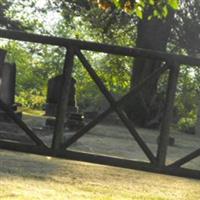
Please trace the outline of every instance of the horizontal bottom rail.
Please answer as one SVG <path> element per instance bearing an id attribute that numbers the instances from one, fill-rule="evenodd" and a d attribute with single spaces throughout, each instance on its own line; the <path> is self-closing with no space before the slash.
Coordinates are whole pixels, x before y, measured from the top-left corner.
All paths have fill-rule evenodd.
<path id="1" fill-rule="evenodd" d="M 89 162 L 91 163 L 107 165 L 112 166 L 125 168 L 130 169 L 141 170 L 149 172 L 157 173 L 161 174 L 177 176 L 198 179 L 200 179 L 200 170 L 194 170 L 190 169 L 180 168 L 165 167 L 159 168 L 154 165 L 150 163 L 138 161 L 123 159 L 118 158 L 99 155 L 86 153 L 67 150 L 62 150 L 56 151 L 52 149 L 48 148 L 45 148 L 37 146 L 18 143 L 13 142 L 3 141 L 0 140 L 0 149 L 8 150 L 26 153 L 30 153 L 34 154 L 47 156 L 60 158 L 65 159 L 80 161 Z"/>

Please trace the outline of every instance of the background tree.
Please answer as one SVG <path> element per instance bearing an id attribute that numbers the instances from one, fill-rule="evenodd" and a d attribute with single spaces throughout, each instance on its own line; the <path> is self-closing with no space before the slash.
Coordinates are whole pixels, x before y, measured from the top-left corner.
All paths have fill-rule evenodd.
<path id="1" fill-rule="evenodd" d="M 4 28 L 11 29 L 22 29 L 22 27 L 21 23 L 17 20 L 11 19 L 7 14 L 8 11 L 12 5 L 12 1 L 6 0 L 1 0 L 0 3 L 0 26 Z"/>
<path id="2" fill-rule="evenodd" d="M 82 1 L 78 0 L 59 1 L 51 0 L 44 2 L 42 6 L 36 0 L 30 1 L 15 0 L 4 12 L 6 17 L 15 21 L 20 21 L 20 25 L 27 28 L 23 30 L 45 34 L 50 34 L 67 38 L 71 38 L 128 46 L 179 53 L 184 54 L 196 55 L 199 51 L 199 47 L 198 43 L 199 39 L 199 3 L 197 0 L 187 1 L 183 1 L 180 6 L 180 10 L 176 10 L 178 6 L 177 1 L 105 1 L 92 1 L 86 0 Z M 18 88 L 19 93 L 26 91 L 37 96 L 45 96 L 47 79 L 61 72 L 63 50 L 40 46 L 17 43 L 13 44 L 9 43 L 6 47 L 10 53 L 8 59 L 17 61 L 20 75 L 18 80 L 23 87 Z M 110 55 L 87 53 L 87 57 L 90 58 L 92 64 L 103 79 L 111 92 L 117 96 L 121 93 L 127 92 L 133 85 L 138 83 L 146 76 L 161 65 L 151 60 L 141 59 L 129 59 Z M 149 83 L 147 87 L 142 90 L 137 98 L 132 100 L 127 106 L 128 114 L 130 118 L 142 126 L 150 126 L 153 120 L 161 113 L 162 102 L 164 98 L 163 92 L 166 86 L 165 83 L 166 76 Z M 198 89 L 193 78 L 198 76 L 197 70 L 187 70 L 187 65 L 181 72 L 178 90 L 177 105 L 183 105 L 178 108 L 179 117 L 183 118 L 187 117 L 185 113 L 192 111 L 193 114 L 196 106 L 189 106 L 185 103 L 192 100 L 196 104 L 196 94 L 185 92 L 190 90 L 190 85 L 194 86 L 194 90 Z M 76 66 L 74 74 L 78 81 L 77 88 L 80 106 L 84 108 L 88 105 L 90 100 L 96 99 L 97 105 L 100 105 L 102 100 L 97 90 L 91 80 L 84 81 L 81 77 L 87 77 L 85 71 L 80 67 L 80 63 L 76 62 Z M 20 73 L 30 64 L 31 76 Z M 25 55 L 23 60 L 17 56 L 16 51 L 22 51 L 21 55 Z M 51 15 L 56 16 L 56 20 L 51 20 Z M 27 105 L 34 107 L 33 103 L 29 102 Z M 26 48 L 26 54 L 23 51 L 21 47 Z M 27 85 L 27 76 L 31 79 Z M 191 83 L 186 87 L 185 85 L 188 81 Z M 183 96 L 189 98 L 183 101 Z M 30 88 L 36 88 L 33 92 Z M 153 121 L 158 124 L 160 120 L 156 121 Z M 38 77 L 34 81 L 34 76 Z M 19 11 L 23 9 L 24 13 Z"/>
<path id="3" fill-rule="evenodd" d="M 170 9 L 168 14 L 165 19 L 161 19 L 153 17 L 152 19 L 147 19 L 152 15 L 150 7 L 145 13 L 144 18 L 140 19 L 137 25 L 137 32 L 136 47 L 140 48 L 149 49 L 153 50 L 166 52 L 167 45 L 171 30 L 174 17 L 174 11 Z M 159 78 L 153 80 L 146 86 L 142 89 L 137 97 L 132 99 L 127 107 L 129 117 L 139 125 L 142 126 L 152 126 L 151 121 L 158 115 L 160 111 L 159 107 L 162 102 L 158 102 L 157 93 L 157 86 Z M 156 70 L 156 69 L 160 67 L 161 63 L 157 61 L 141 58 L 134 58 L 134 64 L 132 72 L 132 82 L 131 86 L 137 85 L 139 83 L 146 77 Z M 154 115 L 152 115 L 152 107 L 154 110 Z"/>
<path id="4" fill-rule="evenodd" d="M 79 15 L 82 15 L 83 19 L 87 19 L 91 24 L 93 29 L 97 29 L 104 39 L 104 42 L 112 43 L 112 35 L 116 34 L 113 30 L 117 23 L 121 25 L 123 24 L 118 22 L 123 19 L 127 19 L 123 25 L 124 28 L 128 23 L 132 28 L 132 32 L 137 33 L 137 37 L 129 40 L 133 44 L 130 46 L 134 46 L 141 48 L 163 51 L 166 51 L 167 44 L 171 29 L 171 25 L 174 18 L 174 12 L 171 8 L 177 9 L 178 5 L 177 1 L 167 1 L 167 3 L 163 1 L 124 1 L 83 1 L 80 5 L 80 1 L 63 1 L 60 5 L 64 12 L 64 17 L 69 16 L 67 12 L 70 6 L 79 11 Z M 156 96 L 157 94 L 157 86 L 158 78 L 147 85 L 140 93 L 137 97 L 131 100 L 126 107 L 129 118 L 136 122 L 138 125 L 143 126 L 147 125 L 155 116 L 152 115 L 152 106 L 155 111 L 155 105 L 159 107 Z M 136 58 L 134 62 L 131 79 L 131 87 L 138 83 L 155 70 L 160 67 L 160 63 L 151 60 Z M 125 14 L 122 10 L 130 14 L 134 13 L 138 16 L 138 20 L 132 15 Z M 108 42 L 105 39 L 107 35 L 109 39 Z M 98 5 L 98 8 L 94 7 Z M 86 14 L 81 14 L 85 12 Z"/>

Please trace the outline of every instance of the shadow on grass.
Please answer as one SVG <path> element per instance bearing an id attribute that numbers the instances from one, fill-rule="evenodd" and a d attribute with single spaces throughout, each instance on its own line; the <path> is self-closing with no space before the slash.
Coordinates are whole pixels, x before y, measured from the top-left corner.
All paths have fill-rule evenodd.
<path id="1" fill-rule="evenodd" d="M 0 177 L 7 177 L 8 175 L 24 177 L 28 178 L 41 179 L 39 180 L 44 179 L 44 180 L 52 174 L 55 174 L 60 168 L 61 167 L 59 163 L 55 160 L 45 156 L 37 156 L 30 154 L 20 153 L 9 151 L 0 150 Z"/>

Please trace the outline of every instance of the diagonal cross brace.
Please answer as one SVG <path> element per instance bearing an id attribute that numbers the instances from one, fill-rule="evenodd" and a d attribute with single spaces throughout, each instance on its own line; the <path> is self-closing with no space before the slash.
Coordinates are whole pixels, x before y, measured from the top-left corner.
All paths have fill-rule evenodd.
<path id="1" fill-rule="evenodd" d="M 63 148 L 67 148 L 73 144 L 74 143 L 87 132 L 95 126 L 101 121 L 109 114 L 114 111 L 114 109 L 111 104 L 111 107 L 110 107 L 100 114 L 93 120 L 86 125 L 70 138 L 63 144 Z M 148 83 L 151 79 L 159 76 L 168 69 L 167 65 L 162 66 L 164 67 L 158 69 L 146 78 L 140 83 L 132 88 L 127 94 L 123 96 L 120 100 L 116 101 L 116 106 L 120 106 L 130 97 L 135 95 L 140 91 L 142 87 Z"/>
<path id="2" fill-rule="evenodd" d="M 38 138 L 32 130 L 20 119 L 18 117 L 9 107 L 10 106 L 7 106 L 0 98 L 0 106 L 8 115 L 20 128 L 24 130 L 27 135 L 38 145 L 42 147 L 48 148 L 47 147 L 40 138 Z"/>
<path id="3" fill-rule="evenodd" d="M 196 150 L 180 159 L 169 165 L 168 166 L 168 167 L 177 168 L 188 162 L 197 157 L 200 156 L 200 148 Z"/>
<path id="4" fill-rule="evenodd" d="M 106 98 L 110 104 L 114 109 L 114 110 L 118 115 L 131 134 L 135 139 L 148 158 L 151 162 L 151 163 L 155 163 L 156 162 L 156 158 L 155 157 L 144 141 L 142 139 L 135 129 L 132 123 L 127 117 L 125 113 L 117 105 L 116 107 L 116 102 L 112 95 L 110 93 L 105 86 L 102 81 L 93 69 L 87 60 L 84 56 L 80 51 L 77 51 L 76 53 L 81 62 L 91 77 L 99 88 L 102 93 Z"/>

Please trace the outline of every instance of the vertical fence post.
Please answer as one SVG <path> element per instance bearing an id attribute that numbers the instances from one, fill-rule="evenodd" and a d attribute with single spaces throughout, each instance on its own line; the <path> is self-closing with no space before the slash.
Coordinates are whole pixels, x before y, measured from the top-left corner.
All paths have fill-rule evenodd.
<path id="1" fill-rule="evenodd" d="M 63 71 L 63 75 L 62 84 L 61 88 L 58 88 L 58 90 L 61 90 L 60 94 L 60 98 L 57 106 L 56 121 L 53 136 L 52 144 L 52 148 L 55 150 L 57 150 L 61 148 L 61 144 L 63 140 L 64 126 L 64 122 L 67 108 L 69 100 L 70 88 L 71 81 L 71 77 L 73 66 L 74 56 L 74 52 L 73 48 L 68 48 L 67 51 L 65 58 L 65 61 Z"/>
<path id="2" fill-rule="evenodd" d="M 169 140 L 170 128 L 170 124 L 173 112 L 173 108 L 176 90 L 177 83 L 179 71 L 179 66 L 176 64 L 172 63 L 171 67 L 170 68 L 168 81 L 168 85 L 166 98 L 164 114 L 161 126 L 160 134 L 158 142 L 157 157 L 157 161 L 158 167 L 160 167 L 164 166 L 166 161 L 167 149 Z"/>

